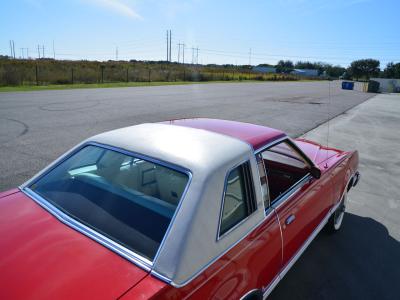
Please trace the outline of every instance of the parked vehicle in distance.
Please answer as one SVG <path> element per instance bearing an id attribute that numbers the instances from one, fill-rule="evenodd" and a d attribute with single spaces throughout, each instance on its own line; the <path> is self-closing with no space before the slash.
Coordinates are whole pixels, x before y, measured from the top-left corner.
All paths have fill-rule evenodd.
<path id="1" fill-rule="evenodd" d="M 338 231 L 342 224 L 348 192 L 359 180 L 357 151 L 347 152 L 327 147 L 302 139 L 293 140 L 281 131 L 258 125 L 216 119 L 184 119 L 151 124 L 143 124 L 107 132 L 90 138 L 72 149 L 19 188 L 0 194 L 0 299 L 260 299 L 268 295 L 325 225 L 330 232 Z"/>

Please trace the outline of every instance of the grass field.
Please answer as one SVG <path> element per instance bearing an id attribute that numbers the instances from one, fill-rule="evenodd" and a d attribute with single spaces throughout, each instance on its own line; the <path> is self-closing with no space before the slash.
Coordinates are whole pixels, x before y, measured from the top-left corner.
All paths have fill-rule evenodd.
<path id="1" fill-rule="evenodd" d="M 0 87 L 0 92 L 18 92 L 31 91 L 52 90 L 75 89 L 105 88 L 133 87 L 157 86 L 170 85 L 178 85 L 201 84 L 222 83 L 255 82 L 260 82 L 254 80 L 244 81 L 240 81 L 219 81 L 197 82 L 186 81 L 166 82 L 132 82 L 126 83 L 122 82 L 116 83 L 90 84 L 73 84 L 51 85 L 40 85 L 38 86 L 34 85 L 12 86 Z"/>
<path id="2" fill-rule="evenodd" d="M 169 85 L 213 82 L 264 81 L 296 81 L 304 79 L 292 74 L 266 74 L 254 72 L 251 66 L 217 65 L 200 65 L 159 62 L 124 61 L 109 61 L 105 62 L 91 61 L 78 61 L 43 59 L 37 60 L 15 59 L 0 59 L 0 91 L 6 92 L 13 91 L 24 91 L 58 89 L 94 88 Z M 318 79 L 311 77 L 307 79 Z"/>
<path id="3" fill-rule="evenodd" d="M 53 90 L 76 89 L 104 88 L 134 87 L 156 86 L 171 85 L 179 85 L 202 84 L 225 83 L 237 83 L 256 82 L 261 83 L 264 81 L 252 80 L 247 80 L 243 81 L 235 80 L 231 80 L 229 81 L 203 81 L 199 82 L 187 81 L 165 82 L 131 82 L 127 83 L 121 82 L 117 83 L 89 84 L 71 84 L 49 85 L 40 85 L 38 86 L 34 85 L 12 86 L 0 87 L 0 92 L 19 92 L 32 91 Z M 313 80 L 297 80 L 300 81 L 315 81 Z"/>

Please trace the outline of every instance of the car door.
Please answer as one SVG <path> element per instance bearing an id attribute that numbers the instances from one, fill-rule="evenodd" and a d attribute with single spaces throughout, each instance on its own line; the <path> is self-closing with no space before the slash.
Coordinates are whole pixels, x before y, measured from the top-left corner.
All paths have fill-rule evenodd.
<path id="1" fill-rule="evenodd" d="M 316 179 L 311 176 L 310 171 L 312 163 L 289 139 L 277 143 L 258 153 L 259 159 L 263 160 L 267 175 L 271 207 L 275 209 L 281 226 L 283 243 L 282 264 L 283 268 L 289 264 L 291 260 L 311 235 L 321 221 L 328 212 L 331 202 L 330 186 L 328 184 L 328 180 L 324 178 Z"/>

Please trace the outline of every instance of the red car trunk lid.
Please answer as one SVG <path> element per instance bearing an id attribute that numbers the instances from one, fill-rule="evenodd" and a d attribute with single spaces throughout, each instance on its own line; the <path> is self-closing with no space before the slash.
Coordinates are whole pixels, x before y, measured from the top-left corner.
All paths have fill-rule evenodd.
<path id="1" fill-rule="evenodd" d="M 139 283 L 148 273 L 94 241 L 62 223 L 23 193 L 14 191 L 14 193 L 3 193 L 0 202 L 0 299 L 7 299 L 110 299 L 114 299 L 120 296 L 130 288 Z"/>

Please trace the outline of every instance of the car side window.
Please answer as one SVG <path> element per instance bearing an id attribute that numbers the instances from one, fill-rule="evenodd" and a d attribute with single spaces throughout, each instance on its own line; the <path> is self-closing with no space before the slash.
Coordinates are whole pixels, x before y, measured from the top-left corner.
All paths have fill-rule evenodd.
<path id="1" fill-rule="evenodd" d="M 299 152 L 287 141 L 283 141 L 265 150 L 261 154 L 265 167 L 268 180 L 269 193 L 271 204 L 281 195 L 285 193 L 290 189 L 305 176 L 309 173 L 309 165 L 303 158 Z"/>
<path id="2" fill-rule="evenodd" d="M 250 163 L 247 162 L 231 170 L 226 180 L 225 187 L 219 232 L 219 236 L 221 236 L 230 230 L 257 209 L 256 204 L 253 179 L 252 179 Z"/>

